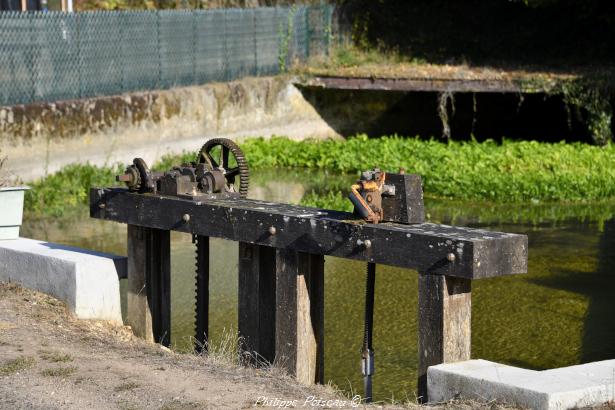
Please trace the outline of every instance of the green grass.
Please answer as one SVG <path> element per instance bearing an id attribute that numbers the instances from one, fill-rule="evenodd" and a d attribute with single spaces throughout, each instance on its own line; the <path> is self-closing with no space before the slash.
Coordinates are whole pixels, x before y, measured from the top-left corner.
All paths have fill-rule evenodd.
<path id="1" fill-rule="evenodd" d="M 349 182 L 362 170 L 378 167 L 386 171 L 395 171 L 404 167 L 408 173 L 422 174 L 426 197 L 487 202 L 493 204 L 529 204 L 533 206 L 545 203 L 562 202 L 582 203 L 612 201 L 615 197 L 615 145 L 601 147 L 578 143 L 543 143 L 531 141 L 475 142 L 442 142 L 417 138 L 387 137 L 369 139 L 363 135 L 345 140 L 315 140 L 295 141 L 280 137 L 268 139 L 257 138 L 247 140 L 240 144 L 248 159 L 252 172 L 255 176 L 268 169 L 302 169 L 327 170 L 332 176 L 313 184 L 302 200 L 302 204 L 335 209 L 351 209 L 346 197 Z M 85 164 L 67 166 L 57 173 L 31 184 L 32 188 L 26 195 L 26 209 L 31 215 L 58 216 L 74 208 L 87 205 L 89 187 L 116 185 L 114 177 L 123 170 L 124 166 L 100 167 Z M 151 168 L 159 170 L 169 169 L 172 165 L 193 160 L 196 153 L 191 152 L 167 156 Z M 333 175 L 348 175 L 334 179 Z"/>
<path id="2" fill-rule="evenodd" d="M 41 371 L 41 375 L 49 377 L 67 377 L 71 375 L 76 372 L 77 368 L 73 366 L 69 366 L 67 367 L 60 367 L 48 368 Z"/>
<path id="3" fill-rule="evenodd" d="M 9 375 L 21 371 L 25 370 L 35 365 L 35 359 L 32 357 L 21 357 L 4 362 L 0 367 L 0 375 Z"/>

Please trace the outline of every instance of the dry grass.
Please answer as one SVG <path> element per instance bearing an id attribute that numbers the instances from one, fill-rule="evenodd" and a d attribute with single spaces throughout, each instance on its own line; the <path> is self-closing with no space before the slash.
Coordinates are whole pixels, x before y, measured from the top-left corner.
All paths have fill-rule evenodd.
<path id="1" fill-rule="evenodd" d="M 10 360 L 4 363 L 0 368 L 0 375 L 8 375 L 22 371 L 34 366 L 35 362 L 35 358 L 27 356 L 23 356 L 15 359 Z"/>
<path id="2" fill-rule="evenodd" d="M 59 352 L 45 351 L 39 351 L 39 354 L 42 359 L 53 363 L 70 362 L 74 361 L 73 360 L 72 356 L 68 354 L 64 354 Z"/>
<path id="3" fill-rule="evenodd" d="M 132 381 L 128 381 L 128 382 L 123 383 L 114 388 L 115 393 L 116 392 L 120 392 L 129 391 L 137 388 L 140 387 L 140 384 L 136 382 Z"/>
<path id="4" fill-rule="evenodd" d="M 60 367 L 48 368 L 41 371 L 41 375 L 49 377 L 67 377 L 71 375 L 76 372 L 77 368 L 74 366 L 69 366 L 67 367 Z"/>
<path id="5" fill-rule="evenodd" d="M 271 368 L 274 366 L 268 362 L 261 356 L 255 352 L 251 352 L 244 349 L 245 343 L 244 339 L 238 335 L 237 331 L 232 327 L 228 329 L 224 328 L 220 338 L 212 341 L 208 341 L 200 345 L 201 356 L 206 357 L 207 361 L 213 365 L 228 367 L 244 366 L 263 369 L 264 368 Z M 195 339 L 191 338 L 191 344 L 199 344 Z"/>

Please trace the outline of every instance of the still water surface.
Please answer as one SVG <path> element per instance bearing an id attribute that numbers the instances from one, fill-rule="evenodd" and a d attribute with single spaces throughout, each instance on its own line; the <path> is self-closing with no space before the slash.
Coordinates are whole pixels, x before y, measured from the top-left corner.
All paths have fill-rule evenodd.
<path id="1" fill-rule="evenodd" d="M 529 238 L 529 274 L 481 280 L 473 282 L 472 356 L 533 369 L 557 367 L 597 360 L 615 358 L 615 231 L 615 204 L 542 206 L 537 204 L 518 207 L 500 206 L 426 199 L 426 207 L 430 221 L 527 234 Z M 376 285 L 375 328 L 376 375 L 374 379 L 374 395 L 377 400 L 415 398 L 417 358 L 417 275 L 414 271 L 378 265 Z M 326 257 L 325 272 L 325 377 L 344 390 L 361 392 L 360 359 L 365 272 L 364 263 Z M 126 254 L 125 225 L 93 220 L 82 214 L 71 218 L 43 220 L 26 220 L 22 234 L 29 237 L 118 254 Z M 212 238 L 210 317 L 211 337 L 214 343 L 237 326 L 237 244 Z M 188 234 L 172 233 L 172 342 L 178 350 L 188 348 L 193 331 L 194 275 L 194 247 Z M 326 175 L 322 172 L 266 172 L 251 189 L 251 197 L 284 202 L 298 202 L 306 192 L 323 191 L 323 187 L 347 185 L 355 178 Z"/>

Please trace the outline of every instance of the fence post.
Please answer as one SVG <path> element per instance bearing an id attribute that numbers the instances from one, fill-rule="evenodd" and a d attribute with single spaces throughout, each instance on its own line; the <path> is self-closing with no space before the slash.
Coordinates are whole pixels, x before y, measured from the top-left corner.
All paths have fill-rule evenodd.
<path id="1" fill-rule="evenodd" d="M 428 400 L 427 389 L 427 370 L 429 366 L 450 362 L 469 360 L 471 355 L 471 280 L 441 275 L 431 274 L 427 272 L 419 272 L 418 293 L 418 347 L 419 353 L 418 380 L 418 393 L 419 401 L 425 404 Z"/>

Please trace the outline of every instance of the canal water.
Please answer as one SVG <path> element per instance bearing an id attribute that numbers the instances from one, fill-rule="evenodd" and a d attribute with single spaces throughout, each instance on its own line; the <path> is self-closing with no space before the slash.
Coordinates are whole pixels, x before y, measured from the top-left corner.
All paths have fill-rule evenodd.
<path id="1" fill-rule="evenodd" d="M 426 199 L 426 208 L 429 221 L 527 234 L 529 238 L 529 274 L 474 281 L 472 285 L 472 356 L 532 369 L 542 369 L 615 358 L 615 323 L 613 317 L 615 298 L 615 203 L 569 205 L 530 204 L 512 206 Z M 374 395 L 377 400 L 415 400 L 417 353 L 417 275 L 415 271 L 378 265 L 376 283 L 375 334 L 376 374 L 374 378 Z M 325 268 L 325 378 L 347 392 L 361 393 L 360 352 L 362 338 L 365 268 L 363 263 L 326 257 Z M 35 220 L 27 218 L 22 232 L 23 236 L 125 255 L 126 242 L 125 226 L 111 222 L 92 220 L 83 212 L 63 219 Z M 212 343 L 217 344 L 237 330 L 237 244 L 212 238 L 211 247 L 210 323 Z M 172 344 L 179 350 L 188 350 L 193 332 L 194 274 L 195 249 L 188 234 L 172 233 Z M 260 172 L 251 189 L 251 197 L 284 202 L 298 202 L 305 194 L 326 193 L 326 187 L 348 187 L 354 176 L 336 176 L 314 171 L 285 171 L 281 172 Z"/>

